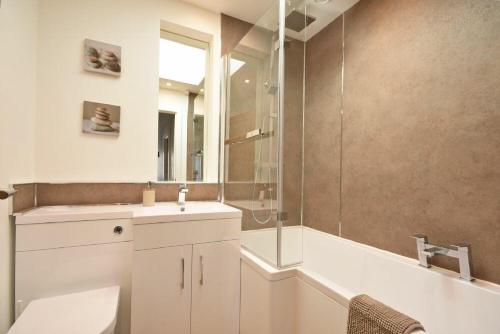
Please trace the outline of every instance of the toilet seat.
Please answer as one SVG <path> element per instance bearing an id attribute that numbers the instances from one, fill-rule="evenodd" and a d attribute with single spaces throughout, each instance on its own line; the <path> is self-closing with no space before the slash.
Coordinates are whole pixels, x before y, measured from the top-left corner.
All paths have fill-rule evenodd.
<path id="1" fill-rule="evenodd" d="M 113 334 L 116 323 L 120 289 L 119 285 L 106 288 L 40 299 L 31 301 L 24 311 L 16 321 L 7 334 L 66 334 L 70 333 L 75 334 Z"/>

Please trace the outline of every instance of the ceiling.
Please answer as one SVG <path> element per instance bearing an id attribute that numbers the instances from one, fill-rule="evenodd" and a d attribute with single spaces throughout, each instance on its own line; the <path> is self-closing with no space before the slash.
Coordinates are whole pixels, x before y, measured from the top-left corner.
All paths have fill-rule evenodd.
<path id="1" fill-rule="evenodd" d="M 246 0 L 180 0 L 183 2 L 189 3 L 216 13 L 223 13 L 237 18 L 252 23 L 256 23 L 261 16 L 265 13 L 274 2 L 273 0 L 254 0 L 250 1 Z"/>
<path id="2" fill-rule="evenodd" d="M 271 26 L 277 26 L 276 20 L 277 14 L 277 7 L 272 5 L 277 4 L 277 0 L 180 0 L 217 13 L 223 13 L 251 23 L 258 23 L 259 26 L 267 26 L 268 29 Z M 287 16 L 293 9 L 303 13 L 307 10 L 307 15 L 315 18 L 315 21 L 303 31 L 298 33 L 287 28 L 286 35 L 303 41 L 307 40 L 319 32 L 331 22 L 359 1 L 360 0 L 331 0 L 322 4 L 317 3 L 313 0 L 287 0 Z"/>

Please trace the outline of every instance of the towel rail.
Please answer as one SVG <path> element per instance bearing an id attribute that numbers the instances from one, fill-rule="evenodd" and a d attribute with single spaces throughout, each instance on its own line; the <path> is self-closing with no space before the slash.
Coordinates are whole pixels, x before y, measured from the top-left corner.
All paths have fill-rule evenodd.
<path id="1" fill-rule="evenodd" d="M 8 198 L 14 195 L 17 191 L 18 190 L 12 189 L 3 189 L 1 190 L 0 191 L 0 200 L 3 200 Z"/>

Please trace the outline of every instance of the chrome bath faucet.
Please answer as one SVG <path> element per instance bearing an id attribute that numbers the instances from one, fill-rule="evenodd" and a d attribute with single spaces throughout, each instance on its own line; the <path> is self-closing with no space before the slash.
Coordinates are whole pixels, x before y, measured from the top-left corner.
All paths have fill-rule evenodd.
<path id="1" fill-rule="evenodd" d="M 460 244 L 448 246 L 439 246 L 428 243 L 427 235 L 416 235 L 412 237 L 416 239 L 419 263 L 422 266 L 427 268 L 431 267 L 429 259 L 437 255 L 446 256 L 456 258 L 459 260 L 460 278 L 467 281 L 473 281 L 472 272 L 472 262 L 470 245 L 466 244 Z"/>

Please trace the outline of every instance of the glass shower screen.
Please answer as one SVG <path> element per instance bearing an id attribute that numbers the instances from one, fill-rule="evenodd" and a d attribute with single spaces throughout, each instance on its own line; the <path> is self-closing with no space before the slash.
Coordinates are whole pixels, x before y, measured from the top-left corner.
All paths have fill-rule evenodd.
<path id="1" fill-rule="evenodd" d="M 285 267 L 302 262 L 302 189 L 304 52 L 305 45 L 298 32 L 293 37 L 287 36 L 284 18 L 298 8 L 279 0 L 260 19 L 226 58 L 225 98 L 224 183 L 224 202 L 243 210 L 242 235 L 242 246 L 260 258 L 276 267 Z M 295 23 L 300 25 L 300 17 Z"/>

